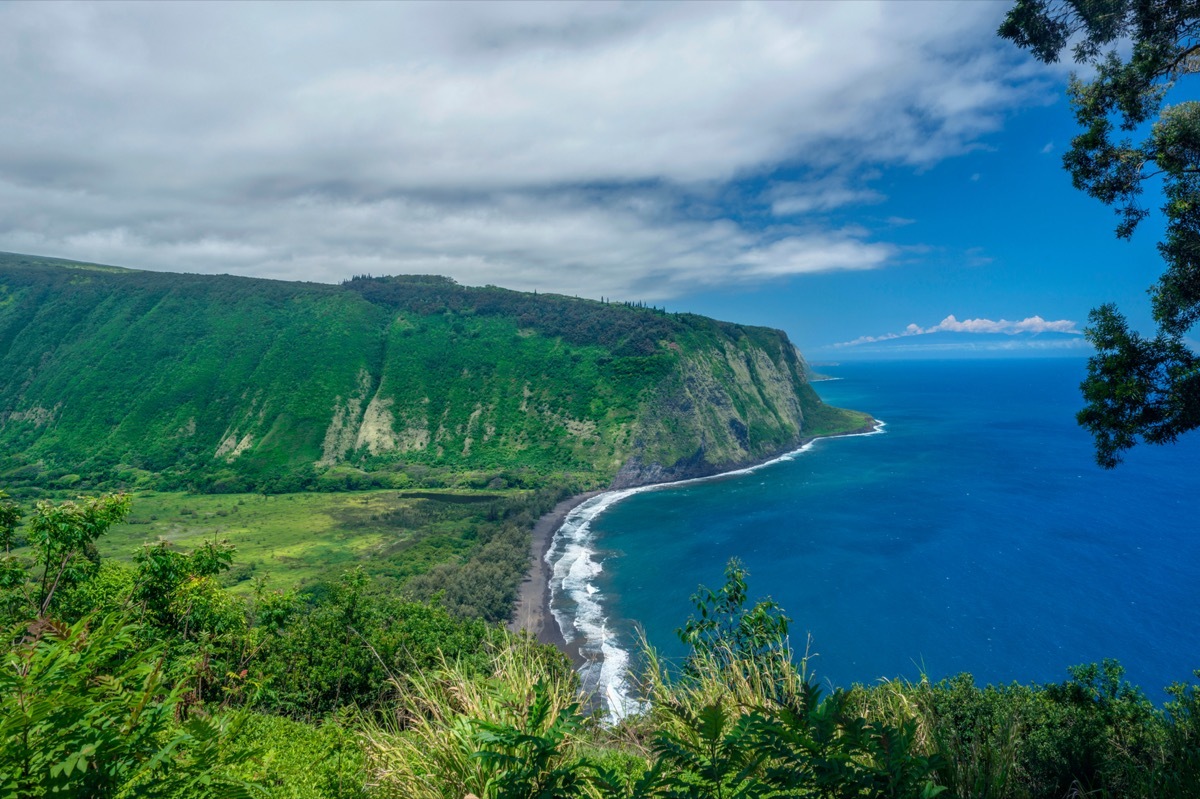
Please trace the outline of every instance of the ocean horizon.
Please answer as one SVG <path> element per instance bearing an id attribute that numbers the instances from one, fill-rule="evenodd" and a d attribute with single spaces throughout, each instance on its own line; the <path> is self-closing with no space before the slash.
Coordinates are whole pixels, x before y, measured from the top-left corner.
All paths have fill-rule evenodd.
<path id="1" fill-rule="evenodd" d="M 1077 359 L 991 360 L 854 362 L 820 368 L 834 379 L 813 384 L 827 403 L 871 413 L 886 424 L 881 434 L 821 440 L 765 466 L 698 481 L 602 495 L 580 507 L 559 532 L 548 556 L 556 581 L 552 610 L 564 632 L 591 659 L 583 674 L 585 684 L 617 705 L 628 691 L 624 674 L 636 663 L 639 631 L 668 659 L 685 654 L 675 632 L 694 610 L 690 598 L 700 584 L 719 588 L 728 559 L 738 557 L 750 572 L 751 597 L 775 599 L 792 619 L 792 645 L 800 654 L 811 644 L 810 670 L 821 684 L 840 687 L 894 678 L 936 680 L 968 671 L 979 684 L 1060 682 L 1072 665 L 1116 658 L 1152 700 L 1163 701 L 1169 683 L 1189 680 L 1200 665 L 1200 543 L 1195 521 L 1200 515 L 1200 441 L 1188 436 L 1173 446 L 1136 448 L 1115 471 L 1095 466 L 1090 436 L 1074 423 L 1086 362 Z"/>

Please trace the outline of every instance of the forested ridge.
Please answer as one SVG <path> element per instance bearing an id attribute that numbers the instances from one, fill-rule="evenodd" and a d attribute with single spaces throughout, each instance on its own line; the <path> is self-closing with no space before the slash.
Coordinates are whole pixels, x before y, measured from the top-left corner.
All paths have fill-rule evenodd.
<path id="1" fill-rule="evenodd" d="M 806 383 L 806 364 L 782 332 L 666 312 L 649 307 L 463 286 L 439 277 L 356 278 L 340 286 L 125 270 L 25 256 L 0 254 L 0 479 L 10 485 L 236 492 L 483 484 L 535 487 L 567 482 L 599 488 L 621 474 L 624 484 L 709 473 L 771 456 L 815 435 L 862 428 L 869 417 L 825 407 Z"/>

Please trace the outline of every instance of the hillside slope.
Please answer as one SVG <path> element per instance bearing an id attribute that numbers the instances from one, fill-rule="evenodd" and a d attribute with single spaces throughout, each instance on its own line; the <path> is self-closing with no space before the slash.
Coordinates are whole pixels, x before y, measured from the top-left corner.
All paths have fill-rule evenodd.
<path id="1" fill-rule="evenodd" d="M 0 483 L 69 486 L 104 482 L 211 490 L 294 490 L 313 486 L 408 485 L 435 475 L 466 475 L 480 485 L 534 484 L 556 475 L 586 486 L 627 485 L 709 473 L 771 456 L 815 435 L 862 428 L 870 418 L 823 405 L 805 381 L 806 365 L 783 332 L 650 309 L 488 287 L 468 288 L 439 277 L 358 278 L 341 286 L 128 270 L 0 253 Z"/>

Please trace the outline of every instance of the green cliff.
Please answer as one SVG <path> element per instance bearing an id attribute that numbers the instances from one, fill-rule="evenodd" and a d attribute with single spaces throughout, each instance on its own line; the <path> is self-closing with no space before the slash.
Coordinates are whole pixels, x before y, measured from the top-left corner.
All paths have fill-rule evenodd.
<path id="1" fill-rule="evenodd" d="M 485 287 L 472 289 L 438 277 L 355 278 L 342 286 L 138 271 L 0 253 L 0 482 L 65 487 L 112 483 L 218 490 L 273 490 L 349 486 L 368 478 L 377 485 L 402 486 L 431 471 L 468 476 L 479 485 L 533 484 L 568 474 L 580 486 L 629 485 L 706 474 L 770 457 L 812 436 L 863 428 L 869 417 L 824 406 L 806 382 L 806 364 L 783 332 L 648 308 Z"/>

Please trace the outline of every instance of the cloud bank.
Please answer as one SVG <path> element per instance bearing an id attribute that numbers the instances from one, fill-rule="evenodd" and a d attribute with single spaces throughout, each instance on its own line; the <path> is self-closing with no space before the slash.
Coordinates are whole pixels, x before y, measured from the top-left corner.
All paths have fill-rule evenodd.
<path id="1" fill-rule="evenodd" d="M 357 273 L 440 272 L 468 282 L 596 295 L 667 297 L 695 288 L 823 271 L 885 267 L 897 252 L 878 232 L 835 224 L 829 211 L 884 199 L 870 184 L 879 166 L 926 167 L 970 150 L 1011 110 L 1044 91 L 1035 69 L 993 35 L 1004 5 L 880 3 L 447 4 L 0 4 L 0 85 L 0 248 L 151 268 L 332 281 Z M 730 191 L 747 196 L 736 214 L 720 201 Z"/>

